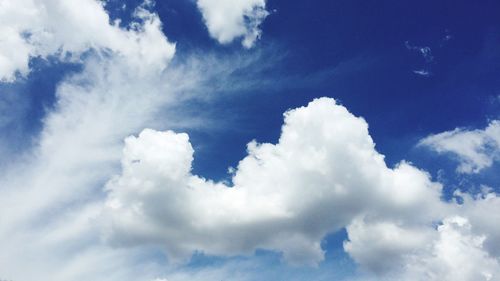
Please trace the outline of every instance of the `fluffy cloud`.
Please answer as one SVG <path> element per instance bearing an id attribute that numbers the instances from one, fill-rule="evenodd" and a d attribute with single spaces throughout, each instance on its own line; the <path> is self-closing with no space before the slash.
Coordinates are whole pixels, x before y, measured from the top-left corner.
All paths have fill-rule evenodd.
<path id="1" fill-rule="evenodd" d="M 429 136 L 419 142 L 419 144 L 430 148 L 438 153 L 448 153 L 455 156 L 459 163 L 457 171 L 461 173 L 477 173 L 486 168 L 492 166 L 494 162 L 500 160 L 500 121 L 494 120 L 483 130 L 473 130 L 457 129 Z"/>
<path id="2" fill-rule="evenodd" d="M 206 25 L 211 36 L 216 39 L 219 43 L 224 44 L 230 43 L 237 38 L 243 38 L 242 43 L 247 49 L 254 45 L 255 41 L 259 39 L 261 35 L 260 25 L 269 14 L 266 10 L 266 0 L 197 0 L 198 7 L 201 12 Z"/>
<path id="3" fill-rule="evenodd" d="M 468 220 L 462 217 L 451 217 L 444 220 L 442 225 L 437 228 L 438 236 L 436 240 L 425 248 L 424 253 L 419 253 L 415 255 L 409 255 L 405 270 L 397 280 L 453 280 L 462 281 L 483 280 L 485 281 L 496 280 L 500 278 L 500 265 L 497 258 L 490 256 L 483 248 L 484 236 L 476 236 L 471 231 L 472 227 Z"/>
<path id="4" fill-rule="evenodd" d="M 457 214 L 463 217 L 466 217 L 473 226 L 473 230 L 476 235 L 484 237 L 484 248 L 491 256 L 500 257 L 500 228 L 494 222 L 500 221 L 500 198 L 497 194 L 493 192 L 491 188 L 484 187 L 481 193 L 475 196 L 459 192 L 455 192 L 455 196 L 463 201 L 463 202 L 458 208 Z"/>
<path id="5" fill-rule="evenodd" d="M 469 221 L 463 217 L 452 216 L 444 219 L 442 223 L 435 229 L 429 226 L 413 227 L 402 226 L 400 222 L 385 222 L 367 223 L 363 221 L 356 221 L 348 227 L 350 241 L 345 243 L 345 249 L 358 262 L 364 267 L 374 272 L 388 280 L 457 280 L 462 281 L 485 280 L 497 280 L 500 276 L 500 265 L 498 261 L 498 255 L 491 255 L 485 243 L 488 234 L 476 234 Z M 495 219 L 490 215 L 486 215 L 490 219 Z"/>
<path id="6" fill-rule="evenodd" d="M 344 248 L 346 252 L 350 254 L 352 258 L 366 269 L 380 275 L 385 275 L 394 271 L 405 265 L 404 257 L 414 252 L 427 246 L 432 240 L 434 232 L 430 225 L 423 224 L 417 225 L 410 225 L 405 221 L 393 221 L 385 219 L 371 220 L 367 218 L 356 218 L 347 228 L 349 240 L 344 242 Z"/>
<path id="7" fill-rule="evenodd" d="M 413 216 L 415 220 L 427 220 L 440 205 L 440 185 L 430 181 L 428 175 L 406 163 L 402 163 L 393 169 L 386 167 L 382 156 L 376 152 L 365 121 L 355 116 L 331 99 L 323 98 L 311 102 L 308 106 L 288 111 L 278 144 L 251 142 L 248 146 L 248 155 L 240 162 L 232 180 L 233 186 L 212 182 L 190 173 L 193 150 L 185 134 L 145 130 L 137 137 L 127 138 L 122 161 L 123 173 L 108 183 L 109 196 L 108 200 L 109 238 L 113 243 L 127 245 L 157 243 L 165 246 L 170 257 L 174 259 L 187 258 L 194 250 L 214 255 L 229 255 L 248 254 L 259 248 L 281 251 L 289 263 L 316 264 L 323 259 L 323 251 L 320 246 L 321 239 L 327 234 L 347 225 L 355 216 L 375 208 L 388 216 L 396 210 L 403 217 Z"/>
<path id="8" fill-rule="evenodd" d="M 386 166 L 382 155 L 377 153 L 364 120 L 355 116 L 331 99 L 323 98 L 312 101 L 308 106 L 286 112 L 281 136 L 277 144 L 251 142 L 248 146 L 248 156 L 241 160 L 232 178 L 233 185 L 214 182 L 192 174 L 193 149 L 186 134 L 177 134 L 171 131 L 162 132 L 146 129 L 137 137 L 132 136 L 126 139 L 122 160 L 122 173 L 107 183 L 108 197 L 104 214 L 107 240 L 114 245 L 124 247 L 153 244 L 164 248 L 172 261 L 183 261 L 196 251 L 218 256 L 249 255 L 258 248 L 282 252 L 285 259 L 292 264 L 316 264 L 323 259 L 323 251 L 320 246 L 322 238 L 327 234 L 346 226 L 349 239 L 343 247 L 360 266 L 387 280 L 496 280 L 500 271 L 498 261 L 498 227 L 491 223 L 496 219 L 499 198 L 492 192 L 476 198 L 464 195 L 462 204 L 441 202 L 441 185 L 431 181 L 428 174 L 404 162 L 391 169 Z"/>
<path id="9" fill-rule="evenodd" d="M 0 40 L 0 81 L 14 81 L 18 75 L 25 76 L 29 73 L 29 62 L 32 57 L 46 58 L 53 55 L 63 60 L 78 61 L 82 53 L 92 49 L 105 52 L 110 50 L 127 57 L 137 68 L 146 65 L 162 70 L 174 54 L 175 45 L 168 42 L 161 30 L 161 23 L 158 17 L 147 10 L 145 5 L 138 7 L 134 15 L 137 20 L 126 29 L 120 28 L 118 21 L 111 23 L 109 16 L 103 7 L 103 2 L 95 0 L 84 0 L 69 2 L 61 0 L 42 1 L 38 0 L 22 0 L 18 1 L 0 1 L 0 32 L 3 36 Z"/>
<path id="10" fill-rule="evenodd" d="M 500 254 L 498 246 L 500 228 L 493 223 L 498 220 L 499 197 L 486 188 L 483 193 L 475 197 L 457 192 L 456 196 L 462 199 L 462 204 L 446 204 L 436 217 L 432 220 L 417 222 L 410 217 L 403 220 L 374 215 L 370 213 L 354 220 L 347 228 L 349 240 L 344 243 L 344 249 L 364 268 L 387 280 L 411 281 L 416 280 L 454 280 L 465 281 L 482 280 L 486 281 L 500 278 Z"/>

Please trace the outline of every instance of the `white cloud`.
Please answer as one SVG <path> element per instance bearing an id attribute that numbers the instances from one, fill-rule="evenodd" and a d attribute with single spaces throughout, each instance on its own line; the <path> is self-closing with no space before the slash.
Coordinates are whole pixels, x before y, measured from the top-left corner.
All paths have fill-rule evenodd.
<path id="1" fill-rule="evenodd" d="M 289 263 L 314 265 L 321 261 L 324 253 L 320 246 L 322 237 L 347 225 L 348 239 L 343 247 L 359 265 L 385 280 L 495 280 L 500 269 L 497 262 L 499 229 L 493 222 L 497 220 L 498 198 L 493 192 L 476 198 L 464 196 L 463 204 L 441 202 L 441 186 L 431 181 L 429 175 L 404 162 L 392 169 L 386 166 L 382 156 L 376 152 L 364 120 L 354 116 L 331 99 L 323 98 L 311 102 L 308 106 L 286 112 L 281 136 L 277 144 L 251 142 L 248 146 L 248 154 L 233 172 L 233 186 L 213 182 L 192 174 L 193 149 L 186 134 L 145 130 L 137 137 L 128 137 L 123 153 L 122 172 L 107 184 L 109 194 L 105 213 L 106 235 L 109 242 L 117 246 L 157 245 L 165 249 L 172 261 L 183 261 L 196 251 L 219 256 L 250 255 L 257 249 L 278 250 Z M 449 251 L 459 251 L 461 255 L 453 254 L 454 259 L 449 259 Z M 457 245 L 464 246 L 455 250 Z"/>
<path id="2" fill-rule="evenodd" d="M 461 281 L 487 281 L 498 280 L 500 277 L 500 265 L 497 258 L 490 256 L 483 248 L 484 236 L 476 236 L 471 231 L 472 227 L 468 220 L 462 217 L 451 217 L 444 220 L 443 224 L 437 228 L 438 236 L 436 240 L 428 245 L 424 252 L 416 255 L 410 255 L 407 259 L 407 264 L 403 273 L 395 280 L 423 280 L 436 281 L 440 280 Z"/>
<path id="3" fill-rule="evenodd" d="M 248 146 L 249 155 L 240 162 L 234 174 L 232 187 L 206 180 L 190 173 L 193 150 L 185 134 L 145 130 L 139 136 L 127 138 L 122 161 L 123 173 L 108 183 L 107 188 L 110 192 L 108 200 L 109 238 L 111 242 L 125 246 L 153 243 L 163 245 L 172 259 L 186 259 L 194 250 L 213 255 L 230 255 L 249 254 L 259 248 L 281 251 L 288 262 L 302 264 L 316 264 L 324 259 L 320 241 L 326 234 L 346 226 L 356 215 L 376 208 L 387 214 L 397 210 L 399 215 L 414 216 L 414 220 L 427 219 L 440 203 L 440 185 L 430 182 L 428 175 L 406 163 L 402 163 L 394 169 L 387 168 L 382 156 L 376 152 L 365 121 L 354 116 L 331 99 L 323 98 L 311 102 L 308 106 L 292 110 L 285 114 L 285 122 L 278 145 L 251 142 Z M 430 210 L 415 212 L 425 206 Z"/>
<path id="4" fill-rule="evenodd" d="M 254 45 L 255 41 L 259 39 L 261 35 L 260 25 L 269 14 L 266 10 L 266 0 L 198 0 L 197 3 L 199 9 L 202 14 L 205 23 L 211 36 L 217 40 L 222 44 L 227 44 L 238 38 L 242 38 L 242 43 L 247 49 Z"/>
<path id="5" fill-rule="evenodd" d="M 500 121 L 494 120 L 483 130 L 475 130 L 457 129 L 429 136 L 420 141 L 419 145 L 428 147 L 440 154 L 445 153 L 451 154 L 458 160 L 459 164 L 457 171 L 461 173 L 478 173 L 482 170 L 491 166 L 500 159 Z"/>
<path id="6" fill-rule="evenodd" d="M 474 227 L 473 230 L 476 235 L 484 236 L 484 248 L 491 256 L 500 257 L 500 229 L 495 222 L 500 221 L 500 197 L 487 187 L 483 187 L 482 193 L 474 196 L 456 191 L 455 196 L 460 197 L 464 203 L 459 206 L 457 213 L 461 216 L 467 218 Z"/>
<path id="7" fill-rule="evenodd" d="M 0 40 L 0 81 L 12 82 L 19 76 L 26 76 L 29 72 L 29 62 L 32 57 L 46 58 L 55 55 L 61 60 L 78 61 L 81 54 L 91 49 L 104 52 L 109 50 L 128 57 L 129 61 L 139 67 L 143 65 L 153 66 L 158 69 L 164 69 L 175 52 L 175 45 L 167 41 L 161 30 L 161 22 L 157 16 L 147 11 L 145 6 L 138 7 L 134 15 L 139 22 L 133 23 L 128 29 L 120 28 L 116 22 L 111 23 L 109 16 L 104 9 L 102 2 L 95 0 L 83 0 L 70 2 L 61 0 L 21 0 L 17 1 L 0 1 L 0 32 L 3 36 Z"/>
<path id="8" fill-rule="evenodd" d="M 439 215 L 430 220 L 418 222 L 411 217 L 404 219 L 396 219 L 371 213 L 355 220 L 347 227 L 349 239 L 344 245 L 345 250 L 364 268 L 374 272 L 385 280 L 411 281 L 418 280 L 447 280 L 452 281 L 497 280 L 500 276 L 500 254 L 498 244 L 500 237 L 500 229 L 494 222 L 498 220 L 499 196 L 485 189 L 485 193 L 474 198 L 469 195 L 457 193 L 463 200 L 463 204 L 446 204 Z"/>
<path id="9" fill-rule="evenodd" d="M 371 221 L 366 218 L 358 218 L 351 223 L 347 228 L 349 240 L 344 243 L 344 249 L 361 265 L 366 269 L 381 275 L 385 275 L 405 265 L 403 257 L 427 246 L 431 240 L 434 230 L 429 226 L 424 224 L 408 225 L 408 222 L 404 221 L 397 222 L 384 219 Z"/>

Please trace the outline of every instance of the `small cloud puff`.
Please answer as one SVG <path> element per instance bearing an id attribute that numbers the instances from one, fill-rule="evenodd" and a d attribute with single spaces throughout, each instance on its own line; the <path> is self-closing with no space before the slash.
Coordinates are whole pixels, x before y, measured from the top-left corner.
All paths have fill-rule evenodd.
<path id="1" fill-rule="evenodd" d="M 198 0 L 197 5 L 202 15 L 211 37 L 212 37 L 222 44 L 227 44 L 232 42 L 238 38 L 242 38 L 242 45 L 247 48 L 251 48 L 261 36 L 262 32 L 260 28 L 261 24 L 270 13 L 266 9 L 266 0 Z"/>
<path id="2" fill-rule="evenodd" d="M 453 130 L 431 135 L 421 140 L 418 145 L 427 147 L 440 154 L 446 153 L 452 155 L 459 163 L 456 172 L 468 174 L 478 173 L 482 170 L 491 166 L 496 162 L 500 160 L 500 120 L 493 120 L 484 130 L 470 130 L 457 128 Z"/>

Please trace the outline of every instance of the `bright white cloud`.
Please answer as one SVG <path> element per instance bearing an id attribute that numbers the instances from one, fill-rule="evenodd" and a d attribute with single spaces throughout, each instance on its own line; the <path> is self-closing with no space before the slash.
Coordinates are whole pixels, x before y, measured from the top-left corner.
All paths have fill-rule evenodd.
<path id="1" fill-rule="evenodd" d="M 473 230 L 476 235 L 484 236 L 484 248 L 491 256 L 500 257 L 500 229 L 495 222 L 500 221 L 500 197 L 487 187 L 483 187 L 482 193 L 475 196 L 459 192 L 455 192 L 455 196 L 461 198 L 463 202 L 459 207 L 457 212 L 460 216 L 468 218 L 468 219 L 473 226 Z"/>
<path id="2" fill-rule="evenodd" d="M 405 265 L 403 257 L 427 246 L 432 240 L 434 232 L 430 225 L 422 224 L 412 224 L 405 221 L 393 221 L 385 219 L 370 220 L 370 219 L 361 217 L 353 221 L 347 228 L 349 240 L 344 243 L 344 248 L 346 252 L 350 254 L 353 259 L 365 268 L 380 275 L 385 275 Z"/>
<path id="3" fill-rule="evenodd" d="M 247 49 L 254 45 L 255 41 L 259 39 L 261 35 L 260 25 L 269 14 L 266 8 L 266 0 L 198 0 L 197 3 L 199 9 L 202 14 L 205 23 L 211 36 L 217 40 L 222 44 L 227 44 L 238 38 L 242 38 L 242 43 Z"/>
<path id="4" fill-rule="evenodd" d="M 175 52 L 175 45 L 167 41 L 161 30 L 161 22 L 157 16 L 147 11 L 145 6 L 138 7 L 134 15 L 138 20 L 127 29 L 119 28 L 118 21 L 111 23 L 109 16 L 103 8 L 103 2 L 95 0 L 66 1 L 62 0 L 21 0 L 17 1 L 1 0 L 0 5 L 0 32 L 2 36 L 0 40 L 0 81 L 14 81 L 18 75 L 25 76 L 29 73 L 29 62 L 31 58 L 36 57 L 46 58 L 53 55 L 63 60 L 78 61 L 81 54 L 91 49 L 104 52 L 110 50 L 123 56 L 127 56 L 129 61 L 139 67 L 146 65 L 159 69 L 164 69 Z"/>
<path id="5" fill-rule="evenodd" d="M 407 256 L 407 264 L 403 273 L 395 280 L 422 280 L 437 281 L 442 280 L 471 281 L 475 280 L 487 281 L 498 280 L 500 277 L 500 265 L 497 257 L 490 256 L 483 248 L 484 236 L 476 236 L 471 231 L 472 227 L 468 220 L 462 217 L 451 217 L 444 220 L 442 225 L 438 226 L 438 238 L 432 243 L 428 244 L 423 248 L 422 253 L 415 254 Z"/>
<path id="6" fill-rule="evenodd" d="M 345 250 L 364 268 L 376 273 L 385 280 L 411 281 L 418 280 L 449 280 L 468 281 L 481 280 L 486 281 L 500 278 L 499 250 L 498 245 L 500 228 L 493 223 L 498 220 L 499 196 L 485 189 L 485 193 L 475 198 L 469 195 L 457 193 L 463 200 L 463 204 L 446 204 L 438 216 L 423 223 L 417 222 L 410 217 L 403 220 L 370 214 L 354 220 L 347 228 L 349 239 L 344 245 Z"/>
<path id="7" fill-rule="evenodd" d="M 195 251 L 224 256 L 247 254 L 261 248 L 282 252 L 285 259 L 292 264 L 316 264 L 324 258 L 320 243 L 325 235 L 347 225 L 349 240 L 345 242 L 345 250 L 364 268 L 384 278 L 395 280 L 421 280 L 416 277 L 432 280 L 494 280 L 500 271 L 496 243 L 499 229 L 494 224 L 498 198 L 493 192 L 480 198 L 466 198 L 463 204 L 441 202 L 440 185 L 431 181 L 427 174 L 404 162 L 393 169 L 387 167 L 381 155 L 376 152 L 365 121 L 354 116 L 331 99 L 321 98 L 306 106 L 286 112 L 281 136 L 277 144 L 251 142 L 248 146 L 248 156 L 241 161 L 234 173 L 231 187 L 202 178 L 191 173 L 193 151 L 187 135 L 146 129 L 137 137 L 128 137 L 123 153 L 122 173 L 107 184 L 109 195 L 105 212 L 108 242 L 125 247 L 155 244 L 164 247 L 172 260 L 185 260 Z M 448 258 L 448 252 L 463 244 L 463 254 L 454 260 Z M 470 254 L 473 258 L 468 265 L 464 257 Z M 460 219 L 453 218 L 457 214 L 463 215 Z"/>
<path id="8" fill-rule="evenodd" d="M 459 164 L 457 171 L 461 173 L 477 173 L 486 168 L 491 166 L 500 159 L 500 121 L 494 120 L 483 130 L 475 130 L 457 129 L 429 136 L 420 141 L 419 145 L 428 147 L 440 154 L 445 153 L 453 155 L 458 160 Z"/>
<path id="9" fill-rule="evenodd" d="M 321 239 L 327 234 L 344 226 L 359 214 L 376 208 L 387 214 L 397 210 L 400 215 L 414 216 L 416 220 L 428 218 L 440 203 L 440 185 L 431 182 L 427 174 L 404 162 L 394 169 L 387 168 L 382 156 L 376 152 L 365 121 L 354 116 L 332 99 L 323 98 L 311 102 L 308 106 L 292 110 L 285 114 L 285 122 L 278 145 L 251 142 L 248 146 L 249 155 L 240 162 L 234 174 L 232 187 L 206 180 L 190 173 L 193 150 L 185 134 L 145 130 L 137 137 L 127 138 L 122 161 L 123 173 L 108 183 L 107 188 L 110 192 L 108 200 L 109 238 L 112 242 L 125 245 L 157 243 L 165 246 L 172 259 L 186 259 L 195 250 L 214 255 L 229 255 L 248 254 L 259 248 L 281 251 L 290 263 L 315 264 L 323 260 L 323 251 L 320 246 Z M 416 215 L 417 210 L 427 206 L 425 210 Z"/>

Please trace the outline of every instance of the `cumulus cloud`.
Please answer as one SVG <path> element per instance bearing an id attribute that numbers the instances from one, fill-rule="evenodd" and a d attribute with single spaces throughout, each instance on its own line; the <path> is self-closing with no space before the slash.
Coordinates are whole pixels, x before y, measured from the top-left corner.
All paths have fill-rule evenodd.
<path id="1" fill-rule="evenodd" d="M 347 228 L 349 240 L 344 242 L 344 248 L 360 265 L 369 270 L 380 275 L 384 275 L 393 271 L 405 265 L 403 257 L 427 246 L 432 239 L 434 232 L 430 225 L 423 224 L 409 225 L 406 221 L 402 222 L 393 221 L 385 219 L 372 220 L 365 218 L 356 218 Z"/>
<path id="2" fill-rule="evenodd" d="M 500 221 L 500 198 L 491 188 L 483 186 L 481 193 L 477 194 L 475 196 L 457 191 L 454 195 L 462 200 L 463 202 L 458 209 L 457 214 L 468 219 L 473 228 L 474 235 L 483 236 L 484 240 L 483 247 L 491 256 L 500 257 L 500 229 L 494 222 Z"/>
<path id="3" fill-rule="evenodd" d="M 324 254 L 320 246 L 321 239 L 328 233 L 335 231 L 346 225 L 358 214 L 376 208 L 388 214 L 395 210 L 401 214 L 414 215 L 416 221 L 432 215 L 426 210 L 415 216 L 416 210 L 428 205 L 428 210 L 436 210 L 440 202 L 440 185 L 430 181 L 427 174 L 404 162 L 393 169 L 387 168 L 382 155 L 376 152 L 365 121 L 355 116 L 331 99 L 323 98 L 312 102 L 307 106 L 286 112 L 281 138 L 277 144 L 251 142 L 248 146 L 248 156 L 241 160 L 232 178 L 233 186 L 210 181 L 190 173 L 193 150 L 185 134 L 145 130 L 137 137 L 127 138 L 122 161 L 123 173 L 108 183 L 109 197 L 107 203 L 109 224 L 108 235 L 111 242 L 124 245 L 157 243 L 165 246 L 170 257 L 174 259 L 187 258 L 194 250 L 213 255 L 231 255 L 248 254 L 259 248 L 281 251 L 288 262 L 302 264 L 316 264 L 323 260 Z"/>
<path id="4" fill-rule="evenodd" d="M 482 193 L 475 196 L 456 192 L 455 196 L 461 199 L 462 204 L 455 203 L 445 204 L 437 216 L 427 221 L 415 221 L 410 217 L 403 219 L 396 219 L 378 215 L 366 214 L 354 220 L 347 228 L 349 240 L 344 243 L 344 249 L 364 268 L 375 273 L 384 280 L 412 281 L 417 280 L 458 280 L 462 281 L 485 280 L 497 280 L 500 276 L 499 228 L 493 222 L 498 220 L 499 197 L 490 189 L 484 188 Z"/>
<path id="5" fill-rule="evenodd" d="M 198 0 L 197 5 L 202 15 L 207 28 L 212 37 L 222 44 L 226 44 L 231 42 L 238 38 L 242 38 L 242 43 L 244 47 L 249 48 L 253 46 L 256 41 L 260 38 L 262 32 L 260 26 L 269 13 L 266 9 L 266 0 Z"/>
<path id="6" fill-rule="evenodd" d="M 440 154 L 448 154 L 453 155 L 458 162 L 457 172 L 469 174 L 478 173 L 482 170 L 491 166 L 500 159 L 500 121 L 494 119 L 484 130 L 470 130 L 458 128 L 450 131 L 428 136 L 420 141 L 419 145 L 427 147 Z"/>
<path id="7" fill-rule="evenodd" d="M 122 172 L 107 183 L 108 197 L 104 214 L 107 240 L 114 245 L 124 247 L 153 244 L 164 248 L 172 261 L 186 260 L 194 251 L 221 256 L 249 255 L 259 248 L 281 252 L 288 263 L 315 265 L 324 259 L 324 253 L 320 245 L 324 236 L 345 226 L 349 236 L 343 247 L 359 265 L 381 277 L 392 280 L 493 280 L 498 277 L 497 228 L 491 222 L 495 220 L 498 197 L 493 193 L 476 198 L 466 197 L 463 204 L 440 201 L 441 185 L 431 181 L 428 174 L 403 161 L 394 168 L 386 167 L 382 155 L 376 152 L 365 121 L 355 116 L 331 99 L 323 98 L 312 101 L 308 106 L 286 112 L 281 136 L 277 144 L 251 142 L 248 146 L 248 156 L 241 160 L 232 177 L 233 185 L 208 180 L 191 173 L 193 149 L 186 134 L 178 134 L 171 131 L 162 132 L 146 129 L 140 135 L 126 138 L 122 161 Z M 450 251 L 459 251 L 461 255 L 454 255 L 455 260 L 449 260 Z M 457 250 L 456 245 L 465 245 Z"/>
<path id="8" fill-rule="evenodd" d="M 388 280 L 457 280 L 462 281 L 485 280 L 497 280 L 500 276 L 500 265 L 498 261 L 498 255 L 493 255 L 488 251 L 492 249 L 485 246 L 485 240 L 491 232 L 481 232 L 473 228 L 468 219 L 458 216 L 451 216 L 443 219 L 436 229 L 429 227 L 405 227 L 396 222 L 376 222 L 367 223 L 363 221 L 356 221 L 348 227 L 350 241 L 345 243 L 345 249 L 358 262 L 364 267 L 374 272 Z M 487 214 L 486 218 L 494 220 L 494 215 Z M 474 234 L 478 232 L 482 234 Z"/>
<path id="9" fill-rule="evenodd" d="M 487 281 L 500 279 L 500 265 L 497 258 L 489 255 L 483 248 L 483 243 L 486 236 L 476 236 L 471 232 L 472 227 L 468 220 L 462 217 L 451 217 L 444 220 L 442 225 L 438 226 L 437 231 L 438 237 L 424 252 L 414 255 L 410 255 L 405 270 L 397 280 L 458 280 L 456 281 L 481 280 Z"/>
<path id="10" fill-rule="evenodd" d="M 161 30 L 161 23 L 158 16 L 149 12 L 146 5 L 138 7 L 133 16 L 138 20 L 125 29 L 119 27 L 119 21 L 111 22 L 109 16 L 103 7 L 103 2 L 92 0 L 83 0 L 71 2 L 60 0 L 41 1 L 37 0 L 22 0 L 18 1 L 0 1 L 0 32 L 3 36 L 0 40 L 0 80 L 10 82 L 29 73 L 29 62 L 31 58 L 36 57 L 46 58 L 50 56 L 57 56 L 60 60 L 79 61 L 81 54 L 91 49 L 104 52 L 110 50 L 125 56 L 138 67 L 146 64 L 160 69 L 164 68 L 175 52 L 175 45 L 167 41 Z"/>

